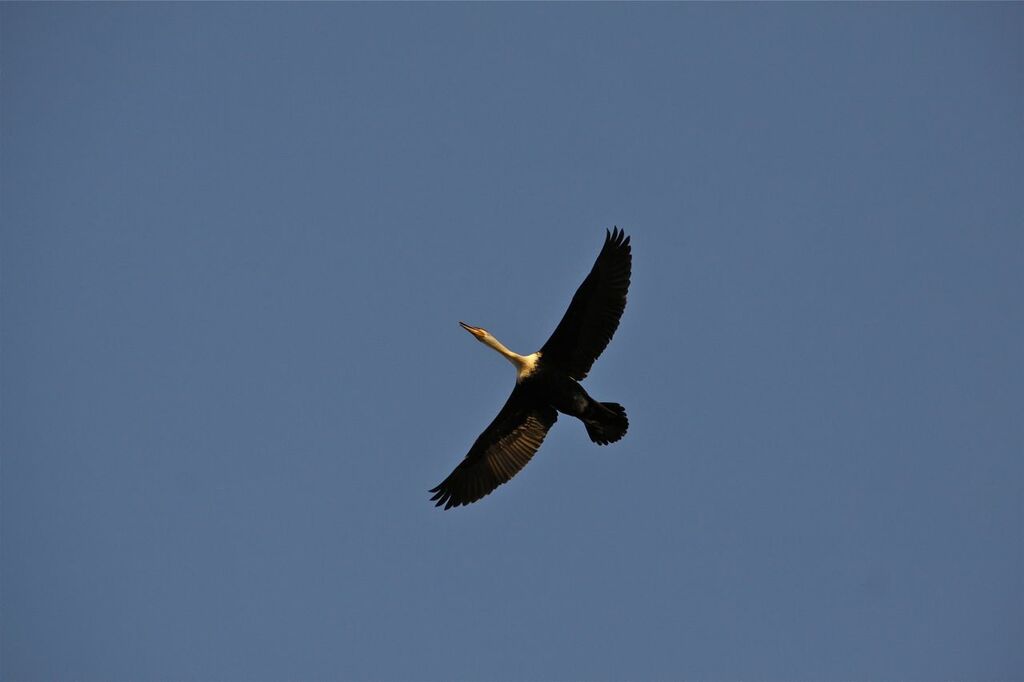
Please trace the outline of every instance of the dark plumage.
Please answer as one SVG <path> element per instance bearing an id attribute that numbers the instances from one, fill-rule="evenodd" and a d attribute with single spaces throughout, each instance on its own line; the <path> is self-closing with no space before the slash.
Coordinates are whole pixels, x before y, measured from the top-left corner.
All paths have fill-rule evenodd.
<path id="1" fill-rule="evenodd" d="M 581 419 L 592 441 L 600 445 L 616 442 L 625 435 L 629 424 L 625 411 L 618 403 L 602 403 L 591 398 L 578 382 L 586 377 L 594 362 L 607 346 L 617 328 L 625 306 L 631 273 L 630 238 L 616 228 L 607 233 L 604 245 L 592 269 L 575 294 L 566 312 L 549 339 L 536 354 L 522 356 L 510 351 L 484 329 L 460 323 L 468 331 L 511 361 L 517 367 L 517 384 L 498 415 L 476 440 L 463 460 L 442 483 L 430 491 L 436 504 L 446 509 L 475 502 L 509 480 L 524 467 L 537 451 L 560 412 Z"/>

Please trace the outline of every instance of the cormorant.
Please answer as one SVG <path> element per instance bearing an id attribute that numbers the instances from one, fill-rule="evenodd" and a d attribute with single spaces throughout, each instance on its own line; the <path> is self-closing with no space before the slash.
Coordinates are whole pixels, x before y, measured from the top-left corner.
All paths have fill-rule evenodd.
<path id="1" fill-rule="evenodd" d="M 555 331 L 539 351 L 525 356 L 510 351 L 485 329 L 458 323 L 480 341 L 508 359 L 517 369 L 516 386 L 498 415 L 476 440 L 466 456 L 447 478 L 431 491 L 433 501 L 446 509 L 475 502 L 509 480 L 524 467 L 536 452 L 560 412 L 581 419 L 592 442 L 602 445 L 616 442 L 624 436 L 628 427 L 626 412 L 620 404 L 593 400 L 580 385 L 616 331 L 625 306 L 631 273 L 630 238 L 617 228 L 606 233 L 606 240 L 591 271 L 580 286 Z"/>

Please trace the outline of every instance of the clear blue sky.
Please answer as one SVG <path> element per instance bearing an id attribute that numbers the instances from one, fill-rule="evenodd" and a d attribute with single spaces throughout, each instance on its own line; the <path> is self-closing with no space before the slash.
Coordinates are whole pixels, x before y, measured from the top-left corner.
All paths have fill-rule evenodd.
<path id="1" fill-rule="evenodd" d="M 1023 679 L 1024 622 L 1024 4 L 528 4 L 3 4 L 0 8 L 2 582 L 2 678 L 29 680 Z M 514 382 L 513 368 L 456 326 L 459 319 L 488 328 L 517 352 L 533 352 L 549 335 L 613 224 L 633 235 L 634 278 L 621 329 L 585 384 L 596 398 L 624 403 L 632 419 L 628 438 L 609 448 L 591 446 L 578 422 L 561 419 L 534 461 L 511 483 L 473 507 L 438 512 L 427 498 L 497 411 Z"/>

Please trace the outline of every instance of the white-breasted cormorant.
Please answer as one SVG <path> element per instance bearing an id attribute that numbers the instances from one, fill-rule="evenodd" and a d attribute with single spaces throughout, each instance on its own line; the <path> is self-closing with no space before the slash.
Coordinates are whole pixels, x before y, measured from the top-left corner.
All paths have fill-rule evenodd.
<path id="1" fill-rule="evenodd" d="M 525 356 L 510 351 L 486 330 L 460 322 L 461 326 L 483 343 L 500 353 L 517 368 L 517 383 L 501 411 L 477 439 L 464 459 L 443 482 L 430 491 L 436 504 L 446 509 L 475 502 L 509 480 L 522 469 L 537 451 L 559 412 L 578 418 L 583 422 L 591 440 L 600 445 L 616 442 L 626 434 L 628 421 L 624 408 L 617 403 L 599 402 L 591 398 L 578 382 L 585 378 L 594 362 L 608 344 L 617 328 L 625 306 L 631 273 L 630 238 L 617 228 L 606 234 L 606 241 L 592 269 L 575 294 L 567 311 L 551 336 L 539 351 Z"/>

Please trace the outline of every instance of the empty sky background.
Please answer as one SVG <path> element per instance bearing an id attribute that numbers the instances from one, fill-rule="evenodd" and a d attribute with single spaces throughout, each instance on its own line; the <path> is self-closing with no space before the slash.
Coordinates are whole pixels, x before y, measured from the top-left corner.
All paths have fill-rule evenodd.
<path id="1" fill-rule="evenodd" d="M 5 4 L 0 9 L 2 292 L 2 678 L 11 680 L 644 679 L 1021 679 L 1024 675 L 1024 418 L 1024 5 L 723 5 Z M 634 280 L 621 328 L 585 384 L 595 397 L 624 403 L 632 420 L 628 438 L 605 449 L 589 444 L 581 424 L 562 418 L 530 466 L 479 504 L 446 512 L 432 508 L 426 491 L 450 472 L 514 385 L 512 368 L 455 324 L 485 325 L 515 351 L 532 352 L 547 338 L 599 250 L 605 229 L 617 224 L 633 235 Z"/>

